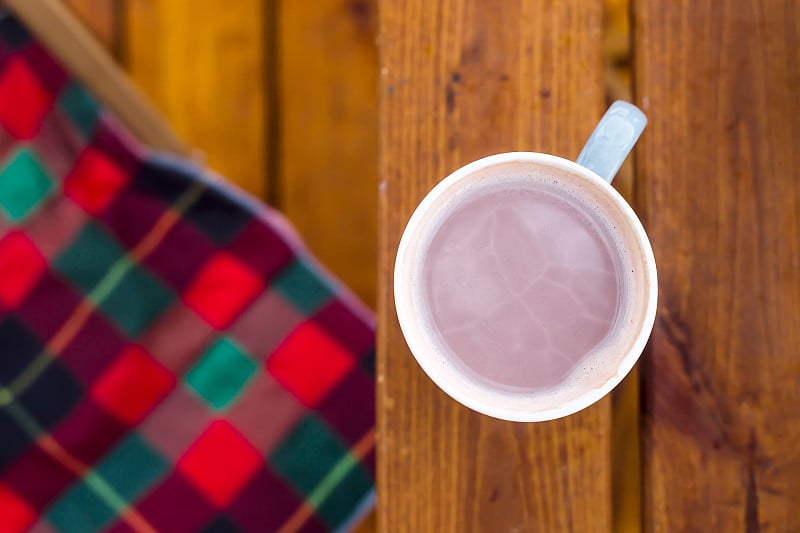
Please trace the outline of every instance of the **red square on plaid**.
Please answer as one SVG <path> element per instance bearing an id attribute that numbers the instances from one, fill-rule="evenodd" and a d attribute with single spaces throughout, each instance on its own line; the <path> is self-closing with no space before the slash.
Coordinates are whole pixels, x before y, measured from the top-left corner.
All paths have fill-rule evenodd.
<path id="1" fill-rule="evenodd" d="M 22 231 L 11 231 L 0 240 L 0 305 L 6 308 L 17 308 L 33 288 L 37 281 L 47 268 L 45 259 L 32 241 Z"/>
<path id="2" fill-rule="evenodd" d="M 249 268 L 232 255 L 225 252 L 220 252 L 211 258 L 196 276 L 184 295 L 184 302 L 215 328 L 222 329 L 227 328 L 243 310 L 264 288 L 264 281 Z"/>
<path id="3" fill-rule="evenodd" d="M 64 181 L 64 193 L 93 216 L 103 212 L 110 204 L 119 191 L 127 184 L 128 178 L 124 171 L 101 152 L 91 147 L 87 147 L 78 158 L 74 167 Z"/>
<path id="4" fill-rule="evenodd" d="M 313 322 L 307 321 L 296 328 L 266 361 L 266 368 L 280 383 L 298 397 L 303 404 L 312 407 L 317 406 L 327 394 L 347 373 L 354 364 L 354 358 L 339 344 Z"/>
<path id="5" fill-rule="evenodd" d="M 175 385 L 175 377 L 165 368 L 138 346 L 128 346 L 117 358 L 92 386 L 91 395 L 100 406 L 127 424 L 133 425 L 141 420 L 166 394 Z"/>
<path id="6" fill-rule="evenodd" d="M 258 450 L 227 421 L 217 420 L 211 424 L 179 461 L 176 469 L 188 479 L 213 503 L 220 508 L 229 504 L 236 496 L 264 462 Z"/>
<path id="7" fill-rule="evenodd" d="M 29 528 L 33 523 L 37 517 L 36 510 L 30 506 L 27 502 L 20 498 L 11 490 L 4 485 L 0 483 L 0 531 L 3 533 L 21 533 Z"/>
<path id="8" fill-rule="evenodd" d="M 53 99 L 30 69 L 25 61 L 17 56 L 8 61 L 6 68 L 0 75 L 0 125 L 14 137 L 18 139 L 29 139 L 35 136 L 52 104 Z"/>

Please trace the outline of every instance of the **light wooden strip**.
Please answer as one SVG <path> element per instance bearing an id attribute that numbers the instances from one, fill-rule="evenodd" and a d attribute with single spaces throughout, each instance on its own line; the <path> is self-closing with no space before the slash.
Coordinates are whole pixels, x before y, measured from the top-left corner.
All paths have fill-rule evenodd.
<path id="1" fill-rule="evenodd" d="M 66 3 L 81 22 L 88 27 L 99 42 L 113 55 L 117 53 L 120 41 L 120 37 L 117 24 L 122 4 L 117 0 L 61 0 Z"/>

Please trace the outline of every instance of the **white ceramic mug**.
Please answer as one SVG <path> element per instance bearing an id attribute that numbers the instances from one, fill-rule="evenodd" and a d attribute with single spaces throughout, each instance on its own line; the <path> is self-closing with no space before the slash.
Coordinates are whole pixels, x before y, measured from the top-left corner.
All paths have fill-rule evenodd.
<path id="1" fill-rule="evenodd" d="M 443 391 L 464 405 L 489 416 L 512 421 L 540 421 L 556 419 L 576 412 L 599 400 L 616 386 L 636 363 L 651 333 L 655 317 L 657 296 L 656 266 L 650 242 L 636 214 L 610 183 L 646 125 L 646 118 L 635 106 L 624 102 L 615 102 L 597 125 L 576 162 L 541 153 L 518 152 L 493 155 L 471 163 L 457 170 L 444 179 L 423 199 L 410 219 L 401 240 L 397 255 L 394 276 L 395 303 L 402 331 L 412 353 L 424 371 Z M 587 368 L 582 368 L 569 384 L 555 391 L 532 394 L 509 392 L 472 379 L 446 352 L 430 325 L 420 280 L 422 266 L 435 222 L 444 218 L 453 197 L 458 191 L 517 171 L 522 177 L 531 168 L 539 172 L 551 170 L 554 177 L 589 204 L 598 207 L 612 223 L 630 270 L 631 297 L 625 302 L 625 324 L 610 342 L 608 349 Z"/>

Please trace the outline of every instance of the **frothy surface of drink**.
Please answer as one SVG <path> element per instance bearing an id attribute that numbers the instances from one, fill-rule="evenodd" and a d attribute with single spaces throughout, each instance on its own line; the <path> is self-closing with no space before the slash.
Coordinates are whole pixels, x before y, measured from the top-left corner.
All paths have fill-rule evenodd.
<path id="1" fill-rule="evenodd" d="M 575 198 L 546 184 L 517 182 L 507 187 L 474 194 L 454 209 L 433 234 L 422 268 L 423 289 L 433 331 L 452 357 L 479 379 L 510 390 L 537 391 L 556 387 L 572 374 L 581 363 L 594 352 L 613 331 L 620 304 L 619 254 L 607 230 Z"/>

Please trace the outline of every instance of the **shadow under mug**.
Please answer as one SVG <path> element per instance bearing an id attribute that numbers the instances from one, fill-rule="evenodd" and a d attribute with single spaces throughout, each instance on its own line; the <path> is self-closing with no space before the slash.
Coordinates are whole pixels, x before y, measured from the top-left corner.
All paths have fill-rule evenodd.
<path id="1" fill-rule="evenodd" d="M 394 274 L 395 305 L 403 334 L 415 359 L 430 378 L 448 395 L 473 410 L 500 419 L 525 422 L 551 420 L 572 414 L 594 403 L 611 391 L 628 373 L 639 358 L 653 328 L 657 299 L 657 274 L 652 248 L 640 221 L 632 209 L 610 183 L 646 125 L 646 118 L 636 107 L 625 102 L 615 102 L 600 121 L 587 142 L 576 163 L 556 156 L 530 152 L 514 152 L 493 155 L 473 162 L 453 172 L 429 192 L 412 215 L 402 236 L 397 255 Z M 449 355 L 429 323 L 422 278 L 422 266 L 435 225 L 446 218 L 454 194 L 480 181 L 484 183 L 502 175 L 544 172 L 568 182 L 569 188 L 586 201 L 603 209 L 613 222 L 613 229 L 628 257 L 632 295 L 627 304 L 625 320 L 609 349 L 592 365 L 571 381 L 572 385 L 534 393 L 512 392 L 475 380 Z"/>

